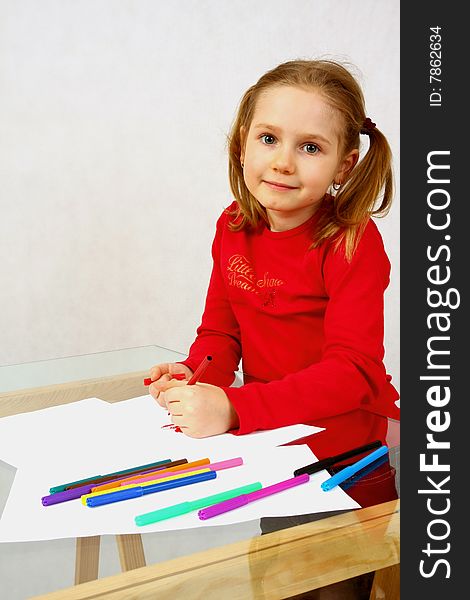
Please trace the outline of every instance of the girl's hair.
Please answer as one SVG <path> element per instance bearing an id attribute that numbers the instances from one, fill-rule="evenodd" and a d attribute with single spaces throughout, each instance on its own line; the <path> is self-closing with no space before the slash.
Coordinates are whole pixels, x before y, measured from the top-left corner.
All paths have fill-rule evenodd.
<path id="1" fill-rule="evenodd" d="M 266 73 L 244 94 L 229 136 L 229 178 L 232 191 L 238 203 L 238 208 L 230 225 L 235 232 L 249 226 L 256 227 L 263 221 L 268 222 L 266 210 L 250 193 L 245 184 L 240 159 L 243 141 L 240 129 L 247 133 L 251 124 L 259 96 L 268 89 L 277 86 L 293 86 L 320 93 L 330 107 L 334 109 L 340 117 L 341 132 L 339 138 L 339 148 L 343 156 L 355 149 L 359 149 L 361 132 L 369 134 L 369 148 L 363 157 L 351 171 L 334 197 L 327 193 L 323 200 L 311 247 L 317 247 L 325 240 L 334 238 L 336 248 L 344 241 L 346 257 L 350 260 L 357 245 L 361 233 L 371 215 L 384 216 L 388 211 L 392 202 L 393 185 L 390 147 L 384 135 L 368 120 L 369 127 L 364 129 L 366 119 L 364 98 L 360 86 L 349 70 L 339 63 L 331 60 L 296 60 L 283 63 Z M 376 208 L 376 203 L 381 196 L 380 204 Z"/>

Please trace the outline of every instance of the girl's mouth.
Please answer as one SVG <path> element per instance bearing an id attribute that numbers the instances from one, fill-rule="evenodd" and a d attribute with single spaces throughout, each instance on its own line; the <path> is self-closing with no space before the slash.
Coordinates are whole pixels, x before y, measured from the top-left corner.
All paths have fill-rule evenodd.
<path id="1" fill-rule="evenodd" d="M 297 189 L 296 187 L 285 184 L 279 182 L 275 182 L 266 180 L 263 180 L 264 183 L 272 189 L 279 191 L 287 191 Z"/>

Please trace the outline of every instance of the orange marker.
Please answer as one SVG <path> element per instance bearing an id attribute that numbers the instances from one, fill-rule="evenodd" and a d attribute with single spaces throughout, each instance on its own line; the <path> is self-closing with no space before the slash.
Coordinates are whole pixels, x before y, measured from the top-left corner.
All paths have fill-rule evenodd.
<path id="1" fill-rule="evenodd" d="M 204 458 L 196 461 L 186 463 L 174 466 L 167 469 L 161 469 L 152 473 L 153 472 L 148 472 L 144 475 L 157 475 L 159 476 L 164 473 L 171 473 L 191 468 L 205 465 L 211 462 L 209 458 Z M 137 474 L 131 477 L 129 476 L 125 478 L 93 487 L 91 488 L 91 492 L 96 492 L 121 486 L 122 485 L 126 485 L 129 481 L 137 479 Z"/>

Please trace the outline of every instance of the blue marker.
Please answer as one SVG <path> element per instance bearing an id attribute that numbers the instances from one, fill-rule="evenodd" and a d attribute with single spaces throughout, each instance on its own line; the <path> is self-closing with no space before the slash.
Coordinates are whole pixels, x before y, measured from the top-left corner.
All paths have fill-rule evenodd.
<path id="1" fill-rule="evenodd" d="M 364 477 L 374 471 L 387 462 L 389 456 L 385 455 L 377 459 L 351 477 L 344 481 L 341 485 L 342 489 L 345 491 L 355 484 Z"/>
<path id="2" fill-rule="evenodd" d="M 336 474 L 322 483 L 321 488 L 325 491 L 329 491 L 354 475 L 359 471 L 374 461 L 383 456 L 388 452 L 388 447 L 384 445 L 369 454 L 352 465 L 346 467 Z"/>
<path id="3" fill-rule="evenodd" d="M 134 498 L 140 497 L 148 494 L 184 486 L 208 480 L 214 479 L 218 476 L 216 471 L 209 471 L 195 475 L 145 486 L 137 486 L 120 491 L 112 492 L 93 497 L 87 498 L 86 503 L 88 507 L 95 507 Z"/>

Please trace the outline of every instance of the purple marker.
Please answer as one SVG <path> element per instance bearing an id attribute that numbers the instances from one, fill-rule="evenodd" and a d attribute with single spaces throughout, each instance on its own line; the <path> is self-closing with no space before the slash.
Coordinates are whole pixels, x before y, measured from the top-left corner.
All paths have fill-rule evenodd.
<path id="1" fill-rule="evenodd" d="M 84 494 L 87 494 L 91 492 L 91 487 L 96 484 L 89 484 L 85 485 L 60 492 L 42 497 L 41 501 L 44 506 L 48 506 L 60 503 L 79 498 Z"/>
<path id="2" fill-rule="evenodd" d="M 308 482 L 311 477 L 307 474 L 303 474 L 298 476 L 266 487 L 248 494 L 244 494 L 197 511 L 200 520 L 205 520 L 235 509 L 257 500 L 286 490 Z"/>

